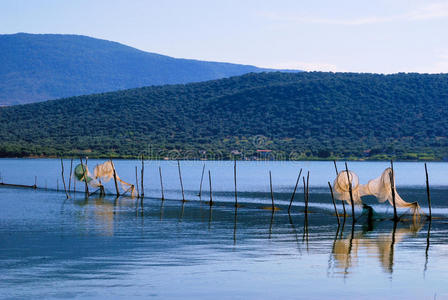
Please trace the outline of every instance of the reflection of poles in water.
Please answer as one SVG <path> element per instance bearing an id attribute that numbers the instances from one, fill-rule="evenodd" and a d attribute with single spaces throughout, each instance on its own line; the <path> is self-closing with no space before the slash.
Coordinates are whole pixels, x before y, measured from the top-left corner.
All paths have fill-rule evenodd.
<path id="1" fill-rule="evenodd" d="M 274 217 L 275 210 L 273 208 L 271 215 L 269 230 L 269 237 L 268 237 L 270 240 L 272 233 L 272 229 L 273 225 Z"/>
<path id="2" fill-rule="evenodd" d="M 308 246 L 308 239 L 309 241 L 308 236 L 309 238 L 308 229 L 308 216 L 309 215 L 305 214 L 304 219 L 304 224 L 303 237 L 303 241 L 307 242 L 306 243 L 307 249 L 307 253 L 309 249 Z"/>
<path id="3" fill-rule="evenodd" d="M 301 254 L 301 249 L 299 244 L 299 240 L 298 236 L 297 231 L 293 222 L 293 220 L 290 214 L 288 214 L 289 220 L 289 224 L 290 222 L 291 228 L 293 233 L 297 244 L 297 249 L 298 247 L 299 254 Z"/>
<path id="4" fill-rule="evenodd" d="M 343 237 L 343 233 L 345 228 L 346 218 L 344 217 L 341 230 L 340 239 L 344 238 Z"/>
<path id="5" fill-rule="evenodd" d="M 433 219 L 429 218 L 428 228 L 427 235 L 426 243 L 425 256 L 424 274 L 424 276 L 425 276 L 427 268 L 429 256 L 430 240 L 430 233 L 432 224 L 432 220 Z"/>
<path id="6" fill-rule="evenodd" d="M 238 212 L 237 208 L 235 208 L 234 219 L 234 228 L 233 235 L 234 245 L 236 245 L 236 239 L 237 223 Z"/>
<path id="7" fill-rule="evenodd" d="M 209 208 L 209 216 L 208 223 L 208 227 L 209 231 L 211 229 L 212 215 L 212 205 L 210 205 Z"/>
<path id="8" fill-rule="evenodd" d="M 162 176 L 162 171 L 160 165 L 159 168 L 160 181 L 161 189 L 161 200 L 163 201 L 165 200 L 164 193 L 163 183 Z"/>
<path id="9" fill-rule="evenodd" d="M 329 257 L 328 262 L 327 275 L 327 277 L 333 264 L 334 259 L 333 258 L 333 254 L 335 251 L 336 242 L 338 238 L 340 228 L 340 224 L 338 222 L 338 225 L 335 236 L 333 241 L 332 250 Z"/>
<path id="10" fill-rule="evenodd" d="M 164 220 L 163 219 L 164 204 L 164 203 L 163 199 L 161 202 L 160 209 L 160 221 Z"/>
<path id="11" fill-rule="evenodd" d="M 354 232 L 355 224 L 354 219 L 353 217 L 351 228 L 351 233 L 349 241 L 348 252 L 346 256 L 346 260 L 345 264 L 344 275 L 345 277 L 348 273 L 348 269 L 351 265 L 351 253 L 353 246 Z M 348 175 L 348 170 L 347 173 Z M 352 204 L 353 206 L 353 201 Z"/>
<path id="12" fill-rule="evenodd" d="M 290 202 L 288 209 L 288 214 L 289 214 L 291 209 L 295 194 L 300 180 L 301 172 L 302 174 L 302 169 L 300 169 L 296 182 L 293 192 L 291 197 Z"/>
<path id="13" fill-rule="evenodd" d="M 394 255 L 395 237 L 398 222 L 395 220 L 394 219 L 394 224 L 392 233 L 391 240 L 390 250 L 389 257 L 388 270 L 392 275 L 393 271 Z"/>
<path id="14" fill-rule="evenodd" d="M 184 213 L 185 201 L 182 201 L 181 212 L 179 219 L 180 222 L 182 222 L 183 217 Z"/>
<path id="15" fill-rule="evenodd" d="M 377 256 L 384 270 L 390 273 L 393 271 L 394 253 L 395 244 L 399 242 L 407 235 L 411 233 L 414 234 L 421 228 L 421 223 L 412 223 L 409 228 L 397 229 L 398 222 L 394 222 L 394 226 L 391 233 L 385 234 L 375 235 L 372 237 L 364 237 L 366 231 L 362 231 L 355 235 L 353 222 L 350 238 L 344 239 L 341 238 L 336 240 L 333 247 L 334 264 L 337 268 L 342 270 L 346 276 L 353 264 L 353 257 L 356 257 L 358 250 L 362 247 L 366 249 L 371 253 L 375 253 Z"/>

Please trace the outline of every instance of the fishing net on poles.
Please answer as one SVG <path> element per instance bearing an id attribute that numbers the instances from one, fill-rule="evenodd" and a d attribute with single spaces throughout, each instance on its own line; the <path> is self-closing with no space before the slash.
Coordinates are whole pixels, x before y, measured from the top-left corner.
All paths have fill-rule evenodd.
<path id="1" fill-rule="evenodd" d="M 113 161 L 107 161 L 102 164 L 97 165 L 94 169 L 94 177 L 102 182 L 109 182 L 114 176 L 114 166 L 112 162 Z M 131 195 L 134 196 L 135 194 L 135 190 L 134 185 L 128 183 L 124 181 L 120 178 L 116 172 L 115 173 L 116 179 L 118 183 L 120 183 L 121 189 L 125 192 L 129 190 L 131 191 Z"/>
<path id="2" fill-rule="evenodd" d="M 361 196 L 374 195 L 381 204 L 387 201 L 393 206 L 393 202 L 394 198 L 392 192 L 393 189 L 395 196 L 395 206 L 401 208 L 407 208 L 411 210 L 414 218 L 420 217 L 421 211 L 420 207 L 417 202 L 409 203 L 402 199 L 395 188 L 395 176 L 393 176 L 392 168 L 386 168 L 379 177 L 371 180 L 365 185 L 359 183 L 359 178 L 353 171 L 348 171 L 349 176 L 347 176 L 347 171 L 343 171 L 339 173 L 334 182 L 334 189 L 336 198 L 340 200 L 345 201 L 351 204 L 350 199 L 350 184 L 351 182 L 353 200 L 354 204 L 362 204 Z M 392 190 L 391 178 L 392 178 L 394 187 Z"/>
<path id="3" fill-rule="evenodd" d="M 335 180 L 333 185 L 336 198 L 340 200 L 345 201 L 351 205 L 350 190 L 350 182 L 351 185 L 353 201 L 355 205 L 361 205 L 362 203 L 360 191 L 359 177 L 352 171 L 348 171 L 348 176 L 347 171 L 343 171 L 338 174 Z"/>
<path id="4" fill-rule="evenodd" d="M 85 182 L 83 181 L 87 182 L 87 184 L 93 187 L 98 187 L 101 185 L 97 180 L 93 178 L 93 176 L 90 172 L 87 166 L 80 164 L 78 164 L 75 168 L 73 173 L 75 177 L 78 181 Z"/>
<path id="5" fill-rule="evenodd" d="M 90 186 L 98 188 L 104 183 L 109 182 L 114 176 L 114 167 L 112 161 L 106 161 L 105 163 L 97 165 L 94 169 L 94 174 L 92 175 L 89 170 L 87 166 L 79 164 L 75 167 L 74 174 L 78 181 L 86 181 Z M 119 183 L 121 188 L 124 193 L 130 191 L 132 196 L 135 196 L 135 190 L 134 185 L 128 183 L 124 181 L 116 174 L 117 183 Z"/>

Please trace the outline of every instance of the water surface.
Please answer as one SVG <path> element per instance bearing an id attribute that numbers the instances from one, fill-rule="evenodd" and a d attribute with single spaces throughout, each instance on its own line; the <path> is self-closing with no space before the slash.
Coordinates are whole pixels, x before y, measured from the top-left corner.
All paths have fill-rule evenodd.
<path id="1" fill-rule="evenodd" d="M 448 163 L 432 163 L 428 165 L 435 220 L 431 222 L 412 223 L 404 210 L 399 211 L 405 221 L 395 224 L 389 220 L 392 211 L 387 204 L 379 204 L 370 196 L 364 200 L 375 208 L 377 220 L 370 220 L 357 208 L 358 222 L 353 226 L 350 217 L 338 227 L 326 183 L 334 179 L 334 168 L 331 162 L 238 162 L 237 168 L 239 209 L 234 208 L 233 162 L 206 162 L 202 201 L 197 196 L 204 162 L 180 162 L 187 203 L 182 201 L 177 164 L 169 161 L 147 162 L 145 168 L 145 197 L 143 201 L 124 196 L 118 199 L 111 195 L 104 197 L 92 196 L 86 199 L 82 193 L 72 194 L 72 198 L 65 200 L 60 177 L 60 161 L 48 159 L 0 159 L 0 169 L 4 181 L 10 183 L 33 184 L 36 175 L 38 190 L 0 187 L 0 298 L 132 298 L 195 299 L 201 298 L 238 299 L 378 299 L 448 299 L 446 280 L 448 252 L 447 190 Z M 396 163 L 397 189 L 406 201 L 418 201 L 427 212 L 424 169 L 422 163 Z M 310 214 L 303 214 L 303 188 L 299 186 L 291 214 L 286 212 L 299 168 L 310 172 Z M 380 175 L 388 163 L 349 162 L 349 167 L 358 174 L 362 183 Z M 124 180 L 135 183 L 135 168 L 139 161 L 116 161 L 117 171 Z M 262 208 L 271 205 L 268 170 L 272 171 L 275 203 L 281 210 L 274 212 Z M 209 207 L 208 174 L 209 168 L 212 176 L 214 206 Z M 162 169 L 166 201 L 160 201 L 159 165 Z M 114 192 L 113 184 L 109 183 L 107 191 Z M 89 160 L 89 167 L 100 161 Z M 83 186 L 78 182 L 77 191 L 83 190 Z M 66 174 L 70 162 L 65 160 Z"/>

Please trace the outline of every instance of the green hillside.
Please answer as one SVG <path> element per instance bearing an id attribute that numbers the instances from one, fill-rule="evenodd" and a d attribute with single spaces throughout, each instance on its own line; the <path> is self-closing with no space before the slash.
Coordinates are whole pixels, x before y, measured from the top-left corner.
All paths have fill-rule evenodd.
<path id="1" fill-rule="evenodd" d="M 0 35 L 0 106 L 28 103 L 58 98 L 155 85 L 195 82 L 215 79 L 244 74 L 251 72 L 259 72 L 264 70 L 253 66 L 183 59 L 178 59 L 162 55 L 142 51 L 114 42 L 77 35 L 43 34 L 32 34 L 20 33 L 9 35 Z"/>
<path id="2" fill-rule="evenodd" d="M 305 72 L 301 73 L 269 73 L 253 74 L 199 83 L 149 87 L 102 94 L 84 96 L 4 108 L 0 109 L 0 156 L 65 155 L 76 155 L 130 157 L 143 153 L 154 158 L 233 158 L 232 151 L 242 158 L 309 159 L 350 158 L 379 159 L 430 159 L 440 160 L 448 156 L 448 75 L 406 74 L 384 75 L 370 74 Z M 255 150 L 273 150 L 269 154 Z"/>

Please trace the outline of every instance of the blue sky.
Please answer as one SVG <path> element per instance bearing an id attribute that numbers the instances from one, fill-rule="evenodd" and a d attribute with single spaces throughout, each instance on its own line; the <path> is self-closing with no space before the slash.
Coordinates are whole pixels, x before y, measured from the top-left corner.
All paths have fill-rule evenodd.
<path id="1" fill-rule="evenodd" d="M 375 72 L 380 73 L 413 72 L 448 73 L 448 1 L 361 0 L 267 1 L 260 0 L 220 1 L 188 0 L 184 1 L 166 0 L 160 1 L 126 0 L 0 0 L 0 33 L 28 32 L 33 33 L 63 33 L 80 34 L 120 42 L 147 51 L 178 57 L 249 64 L 265 67 L 333 71 Z"/>

